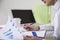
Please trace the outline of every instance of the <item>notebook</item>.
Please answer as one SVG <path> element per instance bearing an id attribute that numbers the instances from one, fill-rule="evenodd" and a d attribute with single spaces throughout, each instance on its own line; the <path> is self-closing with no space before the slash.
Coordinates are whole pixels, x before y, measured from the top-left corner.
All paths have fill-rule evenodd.
<path id="1" fill-rule="evenodd" d="M 25 35 L 37 37 L 41 38 L 45 38 L 46 34 L 46 31 L 30 31 L 22 33 Z"/>

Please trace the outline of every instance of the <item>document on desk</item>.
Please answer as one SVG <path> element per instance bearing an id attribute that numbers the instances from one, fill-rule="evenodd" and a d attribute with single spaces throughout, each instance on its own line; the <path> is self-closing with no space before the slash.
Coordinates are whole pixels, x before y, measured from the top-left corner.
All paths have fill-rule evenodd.
<path id="1" fill-rule="evenodd" d="M 22 29 L 18 27 L 12 18 L 8 17 L 8 19 L 7 24 L 3 27 L 4 28 L 0 27 L 0 39 L 3 40 L 22 40 L 23 38 L 22 33 Z M 2 28 L 2 29 L 1 30 L 1 28 Z"/>

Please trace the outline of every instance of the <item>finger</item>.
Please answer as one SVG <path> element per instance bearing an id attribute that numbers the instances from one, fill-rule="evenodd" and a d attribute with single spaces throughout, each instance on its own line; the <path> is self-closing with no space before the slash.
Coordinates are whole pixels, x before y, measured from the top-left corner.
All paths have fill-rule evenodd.
<path id="1" fill-rule="evenodd" d="M 31 36 L 27 36 L 23 39 L 28 40 L 33 40 L 35 39 Z"/>
<path id="2" fill-rule="evenodd" d="M 28 31 L 33 31 L 34 30 L 32 25 L 25 25 L 24 28 L 25 29 Z"/>
<path id="3" fill-rule="evenodd" d="M 34 40 L 43 40 L 41 38 L 35 37 L 34 36 Z"/>
<path id="4" fill-rule="evenodd" d="M 24 26 L 24 30 L 25 29 L 28 31 L 32 31 L 33 30 L 32 27 L 26 26 Z"/>
<path id="5" fill-rule="evenodd" d="M 26 37 L 31 38 L 34 36 L 30 36 L 26 35 Z"/>
<path id="6" fill-rule="evenodd" d="M 36 40 L 43 40 L 41 38 L 30 36 L 27 35 L 26 37 L 29 38 Z"/>
<path id="7" fill-rule="evenodd" d="M 30 31 L 30 29 L 26 29 L 26 31 Z"/>
<path id="8" fill-rule="evenodd" d="M 28 31 L 29 31 L 30 28 L 29 28 L 25 26 L 23 28 Z"/>
<path id="9" fill-rule="evenodd" d="M 31 40 L 33 39 L 29 36 L 24 36 L 24 40 Z"/>
<path id="10" fill-rule="evenodd" d="M 35 37 L 31 36 L 27 36 L 25 37 L 29 40 L 37 40 Z"/>
<path id="11" fill-rule="evenodd" d="M 33 36 L 24 35 L 23 37 L 25 37 L 32 38 Z"/>
<path id="12" fill-rule="evenodd" d="M 25 40 L 43 40 L 41 38 L 30 36 L 26 35 L 28 36 L 25 36 Z"/>
<path id="13" fill-rule="evenodd" d="M 33 31 L 33 29 L 28 27 L 28 28 L 25 29 L 28 31 Z"/>
<path id="14" fill-rule="evenodd" d="M 24 28 L 30 28 L 32 26 L 30 25 L 24 25 Z"/>

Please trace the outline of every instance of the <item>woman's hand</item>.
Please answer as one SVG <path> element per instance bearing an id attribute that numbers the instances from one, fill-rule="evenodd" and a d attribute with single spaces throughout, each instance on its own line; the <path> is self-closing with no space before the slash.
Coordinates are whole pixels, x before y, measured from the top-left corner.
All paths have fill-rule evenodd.
<path id="1" fill-rule="evenodd" d="M 25 29 L 28 31 L 36 31 L 40 30 L 40 27 L 35 25 L 28 24 L 24 24 L 23 28 L 24 26 L 24 30 Z"/>
<path id="2" fill-rule="evenodd" d="M 29 36 L 24 36 L 24 40 L 43 40 L 41 38 Z"/>

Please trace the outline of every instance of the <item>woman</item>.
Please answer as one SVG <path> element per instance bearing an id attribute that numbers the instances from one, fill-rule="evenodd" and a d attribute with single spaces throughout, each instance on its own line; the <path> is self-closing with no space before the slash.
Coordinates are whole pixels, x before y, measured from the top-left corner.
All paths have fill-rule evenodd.
<path id="1" fill-rule="evenodd" d="M 49 25 L 50 24 L 44 25 L 46 26 L 42 25 L 36 26 L 28 24 L 25 24 L 24 28 L 29 31 L 34 31 L 42 29 L 46 29 L 47 27 L 48 26 L 54 26 L 54 36 L 57 38 L 54 40 L 60 40 L 60 31 L 59 33 L 60 27 L 60 0 L 41 0 L 48 6 L 53 6 L 53 11 L 55 15 L 54 14 L 54 19 L 52 16 L 53 19 L 52 24 Z M 35 37 L 30 37 L 31 38 L 29 39 L 30 38 L 26 36 L 25 35 L 24 39 L 29 40 L 31 39 L 32 38 L 33 38 L 33 40 L 35 39 Z M 37 37 L 37 39 L 38 39 L 38 38 Z"/>

